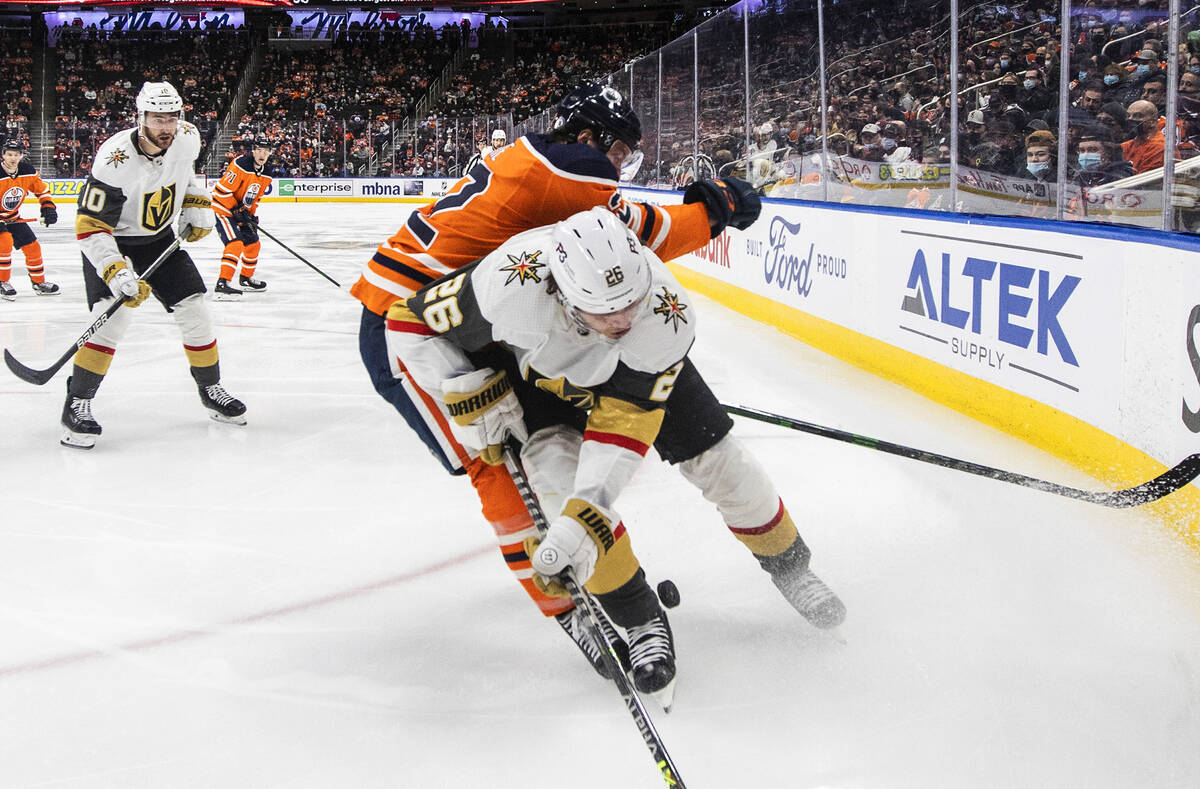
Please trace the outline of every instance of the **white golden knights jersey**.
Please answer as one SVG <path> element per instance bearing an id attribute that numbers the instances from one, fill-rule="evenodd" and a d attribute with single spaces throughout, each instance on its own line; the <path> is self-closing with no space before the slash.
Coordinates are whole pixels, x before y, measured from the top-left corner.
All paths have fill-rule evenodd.
<path id="1" fill-rule="evenodd" d="M 476 369 L 466 355 L 498 341 L 515 356 L 519 372 L 528 383 L 588 411 L 575 496 L 609 507 L 659 434 L 667 399 L 695 337 L 695 318 L 689 297 L 662 262 L 647 249 L 653 280 L 628 333 L 614 341 L 597 332 L 584 332 L 554 294 L 547 262 L 554 249 L 551 226 L 520 233 L 477 263 L 425 287 L 388 311 L 388 326 L 399 356 L 418 383 L 429 392 L 442 392 L 442 382 Z"/>
<path id="2" fill-rule="evenodd" d="M 136 144 L 138 128 L 120 131 L 103 143 L 96 153 L 91 171 L 78 200 L 76 231 L 83 252 L 95 265 L 110 258 L 113 250 L 105 237 L 134 241 L 152 239 L 172 229 L 180 215 L 185 194 L 197 194 L 208 200 L 208 191 L 195 181 L 194 162 L 200 152 L 200 137 L 195 125 L 181 120 L 174 141 L 164 153 L 153 157 L 142 154 Z"/>

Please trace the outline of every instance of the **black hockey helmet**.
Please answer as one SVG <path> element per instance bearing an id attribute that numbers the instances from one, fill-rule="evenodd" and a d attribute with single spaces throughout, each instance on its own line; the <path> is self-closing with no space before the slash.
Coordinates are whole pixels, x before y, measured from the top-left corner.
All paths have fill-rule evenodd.
<path id="1" fill-rule="evenodd" d="M 570 91 L 561 99 L 556 108 L 557 116 L 554 122 L 553 130 L 573 139 L 584 129 L 591 129 L 600 150 L 605 154 L 616 140 L 621 140 L 633 151 L 639 146 L 642 135 L 640 121 L 628 100 L 615 87 L 599 84 L 585 84 Z"/>
<path id="2" fill-rule="evenodd" d="M 15 150 L 21 153 L 24 153 L 24 147 L 21 143 L 14 139 L 7 139 L 3 144 L 2 152 L 3 151 Z"/>
<path id="3" fill-rule="evenodd" d="M 251 148 L 264 148 L 273 151 L 276 147 L 274 143 L 265 133 L 260 132 L 255 134 L 252 141 Z"/>

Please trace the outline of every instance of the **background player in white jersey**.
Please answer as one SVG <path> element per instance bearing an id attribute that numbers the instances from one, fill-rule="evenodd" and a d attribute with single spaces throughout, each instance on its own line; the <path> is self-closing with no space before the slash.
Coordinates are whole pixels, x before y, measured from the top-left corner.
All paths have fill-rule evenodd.
<path id="1" fill-rule="evenodd" d="M 177 220 L 180 238 L 193 243 L 208 234 L 215 224 L 208 192 L 194 179 L 194 162 L 201 148 L 197 128 L 182 119 L 183 101 L 168 82 L 146 82 L 136 98 L 138 126 L 118 132 L 101 145 L 78 202 L 76 232 L 83 255 L 83 270 L 89 306 L 95 315 L 108 307 L 116 291 L 128 297 L 125 307 L 138 307 L 152 292 L 179 326 L 186 356 L 202 402 L 215 420 L 245 425 L 245 406 L 221 386 L 216 342 L 208 309 L 203 298 L 205 285 L 188 253 L 177 248 L 147 280 L 137 278 L 175 241 Z M 91 414 L 91 402 L 110 365 L 118 342 L 130 323 L 132 311 L 122 308 L 76 353 L 62 418 L 64 445 L 91 449 L 102 430 Z"/>
<path id="2" fill-rule="evenodd" d="M 643 575 L 613 505 L 651 445 L 669 450 L 692 441 L 703 421 L 663 420 L 668 408 L 699 415 L 708 407 L 707 389 L 677 388 L 694 337 L 695 319 L 690 299 L 660 260 L 606 207 L 596 207 L 551 226 L 520 233 L 478 262 L 429 285 L 388 313 L 395 347 L 407 369 L 424 389 L 442 393 L 458 439 L 492 463 L 507 433 L 525 440 L 522 455 L 531 484 L 553 522 L 541 545 L 525 541 L 539 588 L 554 593 L 554 576 L 570 565 L 616 623 L 626 629 L 634 682 L 641 691 L 670 695 L 675 675 L 673 640 L 665 612 L 639 595 Z M 774 532 L 786 514 L 769 482 L 737 442 L 727 436 L 714 448 L 680 464 L 684 475 L 700 486 L 728 519 L 767 523 L 762 533 Z M 836 627 L 846 615 L 843 603 L 808 567 L 808 550 L 789 520 L 771 539 L 778 547 L 747 542 L 789 601 L 819 628 Z M 779 508 L 772 521 L 762 507 Z"/>

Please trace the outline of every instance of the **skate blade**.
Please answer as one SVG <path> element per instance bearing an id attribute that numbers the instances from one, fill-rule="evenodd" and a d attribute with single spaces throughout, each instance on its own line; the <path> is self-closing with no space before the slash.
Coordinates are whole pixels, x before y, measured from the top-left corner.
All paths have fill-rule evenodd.
<path id="1" fill-rule="evenodd" d="M 0 294 L 0 300 L 14 302 L 16 299 L 15 295 Z"/>
<path id="2" fill-rule="evenodd" d="M 60 296 L 62 292 L 60 288 L 60 290 L 48 292 L 37 290 L 34 291 L 36 295 L 41 296 Z"/>
<path id="3" fill-rule="evenodd" d="M 60 440 L 60 444 L 64 446 L 78 449 L 89 450 L 95 447 L 95 437 L 88 434 L 77 434 L 69 430 L 65 432 Z"/>
<path id="4" fill-rule="evenodd" d="M 648 693 L 662 709 L 664 713 L 670 713 L 674 703 L 675 692 L 677 677 L 671 680 L 666 686 L 658 691 Z"/>
<path id="5" fill-rule="evenodd" d="M 234 302 L 241 299 L 241 294 L 214 294 L 213 301 Z"/>
<path id="6" fill-rule="evenodd" d="M 848 644 L 847 639 L 841 634 L 839 626 L 821 631 L 824 633 L 835 642 L 844 646 Z"/>
<path id="7" fill-rule="evenodd" d="M 247 421 L 244 415 L 234 416 L 232 417 L 223 415 L 216 412 L 210 411 L 209 415 L 212 420 L 221 423 L 242 426 L 246 425 Z"/>

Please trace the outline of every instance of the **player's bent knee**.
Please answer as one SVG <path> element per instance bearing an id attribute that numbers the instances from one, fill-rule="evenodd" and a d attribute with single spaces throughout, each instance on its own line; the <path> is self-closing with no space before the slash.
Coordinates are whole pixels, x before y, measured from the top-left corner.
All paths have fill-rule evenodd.
<path id="1" fill-rule="evenodd" d="M 563 425 L 556 425 L 539 430 L 532 434 L 523 446 L 521 452 L 521 459 L 531 487 L 537 496 L 549 519 L 560 513 L 566 500 L 573 491 L 583 436 L 577 430 Z"/>
<path id="2" fill-rule="evenodd" d="M 688 481 L 700 489 L 705 498 L 717 506 L 727 524 L 734 526 L 740 526 L 766 523 L 775 517 L 779 507 L 779 494 L 761 464 L 731 435 L 727 435 L 710 449 L 691 459 L 678 464 L 681 472 Z"/>

